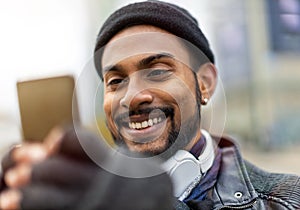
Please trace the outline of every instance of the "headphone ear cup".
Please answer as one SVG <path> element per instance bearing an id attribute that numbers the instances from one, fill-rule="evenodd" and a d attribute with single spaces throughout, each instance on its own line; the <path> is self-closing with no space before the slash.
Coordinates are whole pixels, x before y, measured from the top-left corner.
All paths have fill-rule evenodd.
<path id="1" fill-rule="evenodd" d="M 213 163 L 215 157 L 214 150 L 213 141 L 209 133 L 204 130 L 200 130 L 204 136 L 206 141 L 206 145 L 204 150 L 202 154 L 200 155 L 198 159 L 193 156 L 190 152 L 183 150 L 179 150 L 170 158 L 162 164 L 162 168 L 169 174 L 172 180 L 174 188 L 174 196 L 182 198 L 181 196 L 185 191 L 192 183 L 200 181 L 202 177 L 211 167 Z"/>
<path id="2" fill-rule="evenodd" d="M 201 176 L 201 171 L 196 159 L 193 155 L 193 159 L 188 158 L 178 163 L 172 170 L 170 174 L 171 177 L 174 184 L 174 196 L 177 197 L 181 196 L 181 195 L 198 176 Z"/>
<path id="3" fill-rule="evenodd" d="M 162 166 L 168 173 L 171 177 L 173 183 L 174 189 L 174 196 L 177 197 L 181 196 L 181 195 L 185 190 L 197 177 L 201 176 L 201 167 L 198 161 L 192 154 L 187 151 L 183 150 L 178 150 L 174 156 L 173 156 L 168 160 L 162 164 Z"/>

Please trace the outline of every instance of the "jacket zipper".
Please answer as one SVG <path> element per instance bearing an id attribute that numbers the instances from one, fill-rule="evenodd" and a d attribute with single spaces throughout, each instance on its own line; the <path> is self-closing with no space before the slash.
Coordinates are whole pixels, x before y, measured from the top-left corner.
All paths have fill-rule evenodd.
<path id="1" fill-rule="evenodd" d="M 223 206 L 217 209 L 217 210 L 226 209 L 243 209 L 253 207 L 255 203 L 256 204 L 257 203 L 257 199 L 256 199 L 251 202 L 247 204 L 240 206 Z"/>

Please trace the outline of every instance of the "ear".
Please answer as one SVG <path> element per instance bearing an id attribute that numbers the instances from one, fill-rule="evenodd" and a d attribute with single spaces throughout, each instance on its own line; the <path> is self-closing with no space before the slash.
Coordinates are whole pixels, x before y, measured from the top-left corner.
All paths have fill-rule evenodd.
<path id="1" fill-rule="evenodd" d="M 202 97 L 201 100 L 202 105 L 206 105 L 208 101 L 212 96 L 216 88 L 217 82 L 217 70 L 214 64 L 210 63 L 206 63 L 202 65 L 201 66 L 196 74 L 197 74 L 197 76 L 198 82 Z"/>

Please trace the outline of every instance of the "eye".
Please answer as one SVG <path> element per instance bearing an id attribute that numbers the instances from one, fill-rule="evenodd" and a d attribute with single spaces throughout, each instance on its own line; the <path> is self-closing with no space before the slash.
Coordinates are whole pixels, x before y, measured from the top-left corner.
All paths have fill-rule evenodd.
<path id="1" fill-rule="evenodd" d="M 127 78 L 119 77 L 115 77 L 110 79 L 109 79 L 107 83 L 107 86 L 108 90 L 112 91 L 116 91 L 117 89 L 121 89 L 129 80 L 127 76 Z"/>
<path id="2" fill-rule="evenodd" d="M 164 69 L 153 69 L 155 70 L 151 70 L 147 75 L 149 77 L 156 77 L 164 75 L 168 73 L 169 73 L 169 71 Z"/>
<path id="3" fill-rule="evenodd" d="M 120 83 L 124 80 L 119 78 L 117 79 L 113 79 L 108 82 L 108 86 L 120 84 Z"/>

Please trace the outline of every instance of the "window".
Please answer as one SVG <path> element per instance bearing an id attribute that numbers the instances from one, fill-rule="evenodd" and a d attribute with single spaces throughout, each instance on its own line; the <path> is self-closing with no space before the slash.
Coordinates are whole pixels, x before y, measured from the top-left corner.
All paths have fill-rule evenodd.
<path id="1" fill-rule="evenodd" d="M 300 52 L 300 0 L 267 0 L 267 5 L 269 20 L 269 26 L 270 42 L 271 46 L 274 51 L 285 52 Z"/>

